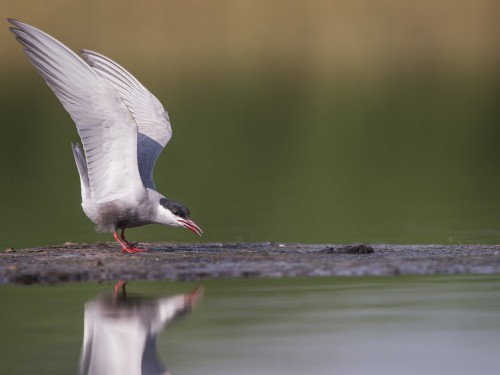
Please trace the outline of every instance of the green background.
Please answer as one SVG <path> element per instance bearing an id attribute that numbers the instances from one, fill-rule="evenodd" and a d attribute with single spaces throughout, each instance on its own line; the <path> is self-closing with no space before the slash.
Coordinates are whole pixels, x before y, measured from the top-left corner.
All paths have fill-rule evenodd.
<path id="1" fill-rule="evenodd" d="M 500 110 L 500 8 L 497 1 L 270 1 L 0 1 L 0 16 L 16 18 L 45 30 L 75 50 L 85 48 L 98 51 L 121 63 L 160 99 L 169 112 L 174 136 L 156 165 L 155 176 L 156 187 L 168 197 L 185 203 L 206 235 L 200 240 L 184 230 L 153 226 L 130 230 L 127 237 L 133 241 L 264 241 L 341 243 L 360 242 L 417 243 L 498 243 L 500 238 L 499 162 Z M 73 122 L 29 63 L 4 22 L 0 32 L 0 110 L 2 114 L 0 144 L 0 249 L 47 245 L 69 241 L 88 242 L 113 239 L 109 234 L 97 234 L 80 208 L 79 182 L 69 144 L 78 139 Z"/>

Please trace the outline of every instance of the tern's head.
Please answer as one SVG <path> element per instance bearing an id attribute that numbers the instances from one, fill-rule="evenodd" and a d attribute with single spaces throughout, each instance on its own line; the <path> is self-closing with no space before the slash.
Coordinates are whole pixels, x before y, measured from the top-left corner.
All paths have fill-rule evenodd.
<path id="1" fill-rule="evenodd" d="M 180 203 L 162 197 L 159 200 L 157 212 L 157 222 L 163 224 L 174 226 L 181 226 L 190 230 L 200 236 L 201 236 L 203 232 L 199 226 L 190 219 L 190 214 L 189 209 Z"/>

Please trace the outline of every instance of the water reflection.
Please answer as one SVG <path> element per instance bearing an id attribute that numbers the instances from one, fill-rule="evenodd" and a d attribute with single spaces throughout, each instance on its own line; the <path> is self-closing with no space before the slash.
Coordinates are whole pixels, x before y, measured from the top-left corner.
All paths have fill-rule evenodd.
<path id="1" fill-rule="evenodd" d="M 201 287 L 189 293 L 170 296 L 154 299 L 126 295 L 125 283 L 119 282 L 115 287 L 114 295 L 102 296 L 85 303 L 83 343 L 79 369 L 79 374 L 83 375 L 124 374 L 165 375 L 170 374 L 160 360 L 157 353 L 156 342 L 157 337 L 164 328 L 176 318 L 188 312 L 199 299 L 203 291 Z"/>
<path id="2" fill-rule="evenodd" d="M 173 372 L 195 375 L 328 375 L 332 374 L 353 375 L 377 374 L 392 375 L 498 375 L 500 366 L 500 278 L 496 275 L 448 275 L 441 276 L 276 278 L 218 279 L 203 281 L 210 293 L 192 316 L 158 337 L 158 354 Z M 86 328 L 81 373 L 113 374 L 121 370 L 121 375 L 147 373 L 142 367 L 143 359 L 157 365 L 159 373 L 168 374 L 156 355 L 154 345 L 146 347 L 147 338 L 156 336 L 178 311 L 174 296 L 152 300 L 141 298 L 106 297 L 94 298 L 100 290 L 112 295 L 109 285 L 80 283 L 54 286 L 24 286 L 0 285 L 0 374 L 28 374 L 47 375 L 76 373 L 82 344 L 82 328 Z M 129 290 L 157 296 L 168 294 L 186 285 L 170 282 L 148 282 L 136 281 Z M 130 361 L 136 361 L 133 372 Z M 159 305 L 164 305 L 162 318 Z M 81 324 L 85 314 L 85 327 Z"/>

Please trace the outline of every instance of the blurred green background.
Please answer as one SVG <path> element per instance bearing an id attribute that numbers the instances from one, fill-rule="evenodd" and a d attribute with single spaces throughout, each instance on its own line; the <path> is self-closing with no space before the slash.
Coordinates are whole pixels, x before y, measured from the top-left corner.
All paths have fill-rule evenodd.
<path id="1" fill-rule="evenodd" d="M 174 136 L 158 162 L 155 173 L 156 187 L 168 197 L 185 203 L 205 233 L 201 241 L 273 241 L 325 243 L 374 242 L 403 243 L 500 243 L 500 147 L 500 4 L 495 0 L 431 1 L 366 0 L 312 1 L 192 1 L 53 1 L 0 0 L 4 28 L 0 31 L 1 55 L 0 64 L 2 128 L 0 140 L 0 249 L 62 243 L 66 241 L 111 241 L 111 235 L 96 233 L 80 207 L 79 182 L 69 143 L 78 139 L 71 119 L 25 57 L 9 30 L 6 17 L 18 18 L 53 35 L 74 50 L 88 48 L 107 55 L 128 69 L 163 102 L 171 118 Z M 155 226 L 129 230 L 128 239 L 143 241 L 199 241 L 189 231 Z"/>

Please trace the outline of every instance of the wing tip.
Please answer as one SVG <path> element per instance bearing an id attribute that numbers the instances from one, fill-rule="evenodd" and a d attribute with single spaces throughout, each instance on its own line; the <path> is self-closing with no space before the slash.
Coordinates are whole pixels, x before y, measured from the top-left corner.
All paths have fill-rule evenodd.
<path id="1" fill-rule="evenodd" d="M 10 31 L 16 35 L 16 39 L 20 32 L 23 32 L 22 27 L 23 23 L 15 19 L 11 18 L 7 18 L 7 21 L 12 25 L 14 26 L 8 26 L 9 31 Z"/>
<path id="2" fill-rule="evenodd" d="M 21 22 L 16 19 L 8 17 L 7 20 L 10 23 L 16 26 L 18 26 L 18 24 L 22 24 L 22 22 Z"/>
<path id="3" fill-rule="evenodd" d="M 9 30 L 15 33 L 15 31 L 27 32 L 25 30 L 25 29 L 30 27 L 33 28 L 35 27 L 30 26 L 25 23 L 13 18 L 7 18 L 7 20 L 12 26 L 9 27 Z"/>

